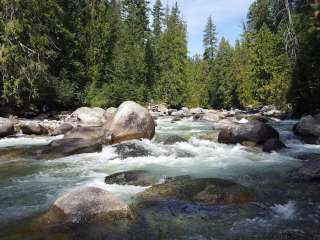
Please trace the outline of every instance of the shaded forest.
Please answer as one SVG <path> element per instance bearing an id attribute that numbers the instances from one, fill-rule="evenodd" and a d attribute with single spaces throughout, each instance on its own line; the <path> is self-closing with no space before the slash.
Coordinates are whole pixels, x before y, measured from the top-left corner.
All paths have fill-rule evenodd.
<path id="1" fill-rule="evenodd" d="M 224 38 L 218 39 L 213 16 L 209 17 L 204 30 L 203 39 L 204 51 L 202 55 L 188 56 L 187 39 L 187 25 L 177 4 L 172 7 L 164 6 L 160 0 L 153 7 L 145 0 L 46 0 L 1 0 L 0 5 L 0 105 L 24 109 L 32 106 L 41 109 L 45 106 L 49 109 L 68 109 L 83 105 L 105 107 L 116 106 L 126 100 L 132 100 L 143 104 L 151 102 L 158 103 L 165 103 L 172 107 L 202 107 L 225 108 L 237 107 L 241 108 L 271 105 L 300 114 L 316 112 L 320 109 L 320 27 L 318 14 L 319 4 L 306 0 L 257 0 L 251 5 L 247 18 L 243 24 L 243 35 L 234 45 Z"/>

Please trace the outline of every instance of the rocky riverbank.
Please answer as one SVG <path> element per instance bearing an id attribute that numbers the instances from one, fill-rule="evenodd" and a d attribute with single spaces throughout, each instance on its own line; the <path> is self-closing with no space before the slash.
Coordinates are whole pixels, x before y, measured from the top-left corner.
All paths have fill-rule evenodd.
<path id="1" fill-rule="evenodd" d="M 273 234 L 279 234 L 278 221 L 284 226 L 282 233 L 297 239 L 309 239 L 307 234 L 299 235 L 318 224 L 305 217 L 293 225 L 299 232 L 291 229 L 287 223 L 295 213 L 312 210 L 313 214 L 317 215 L 319 168 L 320 151 L 311 152 L 306 150 L 317 144 L 317 140 L 313 141 L 314 145 L 303 145 L 298 139 L 316 140 L 318 123 L 318 116 L 306 117 L 297 122 L 283 121 L 284 113 L 266 114 L 262 112 L 253 113 L 248 111 L 222 111 L 199 109 L 168 110 L 151 107 L 147 110 L 134 102 L 125 102 L 117 109 L 80 108 L 58 120 L 1 119 L 1 130 L 4 141 L 24 139 L 31 140 L 41 138 L 51 139 L 48 144 L 1 147 L 0 166 L 6 166 L 4 178 L 0 179 L 0 192 L 5 196 L 17 194 L 11 189 L 20 186 L 30 190 L 24 194 L 29 198 L 34 188 L 51 198 L 48 205 L 27 218 L 27 224 L 15 228 L 13 233 L 8 226 L 0 235 L 4 239 L 41 239 L 44 235 L 48 239 L 95 239 L 108 236 L 108 239 L 187 239 L 209 239 L 214 236 L 224 239 L 236 239 L 252 237 L 256 239 L 275 239 Z M 86 184 L 93 171 L 98 176 L 99 184 Z M 42 201 L 35 191 L 32 195 L 37 208 Z M 260 224 L 269 221 L 272 226 L 267 232 Z M 25 173 L 30 165 L 37 166 L 34 173 Z M 124 189 L 122 194 L 115 192 L 115 188 Z M 12 185 L 2 188 L 1 184 L 8 184 L 12 181 Z M 252 222 L 250 227 L 244 227 L 248 222 Z M 315 231 L 310 237 L 319 236 Z M 128 193 L 131 198 L 123 198 Z M 32 182 L 28 188 L 29 177 Z M 243 228 L 252 230 L 247 233 Z M 56 193 L 51 193 L 53 187 Z"/>

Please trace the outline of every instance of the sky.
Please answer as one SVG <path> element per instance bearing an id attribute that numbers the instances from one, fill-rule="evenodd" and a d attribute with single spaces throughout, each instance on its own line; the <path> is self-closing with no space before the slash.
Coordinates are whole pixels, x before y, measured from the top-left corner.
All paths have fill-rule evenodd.
<path id="1" fill-rule="evenodd" d="M 188 28 L 188 35 L 189 55 L 202 54 L 203 50 L 202 42 L 203 32 L 204 28 L 209 16 L 212 16 L 217 28 L 218 38 L 224 37 L 228 39 L 232 45 L 238 38 L 239 40 L 242 30 L 242 21 L 245 20 L 249 6 L 255 0 L 162 0 L 163 5 L 166 6 L 167 1 L 170 7 L 177 1 L 184 18 L 186 20 Z M 150 0 L 152 5 L 156 0 Z"/>

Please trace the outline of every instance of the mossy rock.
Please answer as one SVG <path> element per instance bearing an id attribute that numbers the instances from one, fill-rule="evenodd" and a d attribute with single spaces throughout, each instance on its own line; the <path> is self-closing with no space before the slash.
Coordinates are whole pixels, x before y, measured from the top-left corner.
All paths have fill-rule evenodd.
<path id="1" fill-rule="evenodd" d="M 170 198 L 190 201 L 202 205 L 215 205 L 238 204 L 243 204 L 255 201 L 255 193 L 253 190 L 239 184 L 230 181 L 218 179 L 210 178 L 199 179 L 185 178 L 178 178 L 178 179 L 166 182 L 162 184 L 155 185 L 141 193 L 137 195 L 138 200 L 156 200 Z"/>

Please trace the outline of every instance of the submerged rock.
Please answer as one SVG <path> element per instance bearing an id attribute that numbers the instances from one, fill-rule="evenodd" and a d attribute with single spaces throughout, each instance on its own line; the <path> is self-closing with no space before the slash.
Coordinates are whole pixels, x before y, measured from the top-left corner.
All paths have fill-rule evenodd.
<path id="1" fill-rule="evenodd" d="M 32 151 L 37 159 L 45 158 L 46 159 L 52 159 L 64 157 L 77 154 L 89 153 L 100 152 L 102 151 L 102 144 L 98 142 L 91 140 L 82 139 L 76 138 L 68 138 L 66 139 L 62 139 L 53 141 L 48 145 Z"/>
<path id="2" fill-rule="evenodd" d="M 119 143 L 128 140 L 145 138 L 148 139 L 153 139 L 155 132 L 155 122 L 152 116 L 148 111 L 148 110 L 136 103 L 131 101 L 128 101 L 121 104 L 118 109 L 112 120 L 105 125 L 105 128 L 109 131 L 105 139 L 105 143 Z"/>
<path id="3" fill-rule="evenodd" d="M 12 120 L 5 118 L 0 118 L 0 138 L 6 137 L 14 134 L 15 133 L 14 124 Z"/>
<path id="4" fill-rule="evenodd" d="M 36 122 L 27 122 L 20 124 L 20 130 L 21 130 L 23 134 L 30 135 L 48 135 L 48 129 L 46 128 L 42 125 Z"/>
<path id="5" fill-rule="evenodd" d="M 261 146 L 265 145 L 263 150 L 267 151 L 278 150 L 286 146 L 281 142 L 279 134 L 273 127 L 263 122 L 259 121 L 251 121 L 247 123 L 234 125 L 233 127 L 223 129 L 219 134 L 218 141 L 225 144 L 235 144 L 239 143 L 248 146 Z"/>
<path id="6" fill-rule="evenodd" d="M 304 163 L 301 167 L 295 170 L 294 170 L 290 173 L 290 177 L 295 180 L 310 181 L 320 181 L 320 161 L 316 160 L 312 161 L 308 161 Z"/>
<path id="7" fill-rule="evenodd" d="M 81 187 L 68 192 L 63 194 L 54 202 L 53 206 L 48 213 L 42 216 L 42 220 L 46 221 L 48 223 L 58 222 L 63 223 L 63 222 L 80 223 L 90 222 L 92 220 L 96 218 L 101 218 L 105 219 L 108 218 L 112 221 L 118 221 L 120 216 L 126 218 L 130 218 L 131 214 L 128 205 L 120 199 L 109 192 L 103 189 L 95 187 Z"/>
<path id="8" fill-rule="evenodd" d="M 319 114 L 315 116 L 314 117 L 309 115 L 309 116 L 304 117 L 294 126 L 293 130 L 296 135 L 302 139 L 305 143 L 312 144 L 320 144 L 320 114 Z"/>
<path id="9" fill-rule="evenodd" d="M 164 142 L 165 145 L 172 145 L 176 143 L 183 142 L 188 142 L 187 140 L 179 136 L 175 135 L 173 136 L 171 136 L 167 138 Z"/>
<path id="10" fill-rule="evenodd" d="M 147 156 L 151 155 L 151 152 L 147 149 L 146 149 L 141 145 L 134 142 L 124 142 L 126 143 L 121 143 L 114 146 L 117 154 L 119 155 L 121 159 L 125 159 L 131 157 L 140 157 Z"/>
<path id="11" fill-rule="evenodd" d="M 255 200 L 255 195 L 254 191 L 248 188 L 236 183 L 230 181 L 210 178 L 206 179 L 178 178 L 177 179 L 171 180 L 159 185 L 155 185 L 148 189 L 138 195 L 138 200 L 148 200 L 171 199 L 186 200 L 198 204 L 207 206 L 208 205 L 242 204 L 256 201 Z"/>
<path id="12" fill-rule="evenodd" d="M 133 170 L 131 171 L 121 172 L 110 175 L 105 178 L 105 183 L 108 184 L 131 185 L 138 186 L 149 186 L 156 183 L 157 179 L 147 171 L 141 170 Z"/>

